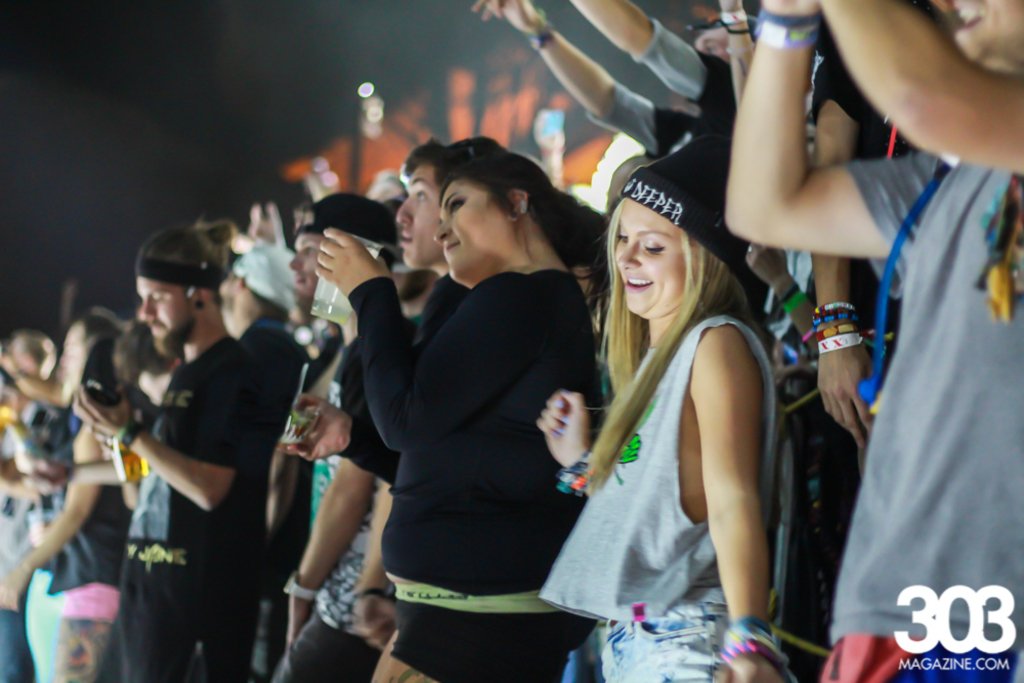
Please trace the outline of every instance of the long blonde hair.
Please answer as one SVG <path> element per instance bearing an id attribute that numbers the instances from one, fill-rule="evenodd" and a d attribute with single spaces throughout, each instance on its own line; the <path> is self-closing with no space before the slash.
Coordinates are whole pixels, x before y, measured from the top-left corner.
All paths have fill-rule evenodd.
<path id="1" fill-rule="evenodd" d="M 636 432 L 660 382 L 687 333 L 703 320 L 718 315 L 728 315 L 753 325 L 743 288 L 726 264 L 690 238 L 684 230 L 680 230 L 686 269 L 684 294 L 675 318 L 641 373 L 637 374 L 650 343 L 649 322 L 628 310 L 623 281 L 617 267 L 616 250 L 623 202 L 616 209 L 609 223 L 607 249 L 610 284 L 610 298 L 603 338 L 603 347 L 614 397 L 599 435 L 592 449 L 591 487 L 596 490 L 609 479 L 619 461 L 623 449 Z"/>

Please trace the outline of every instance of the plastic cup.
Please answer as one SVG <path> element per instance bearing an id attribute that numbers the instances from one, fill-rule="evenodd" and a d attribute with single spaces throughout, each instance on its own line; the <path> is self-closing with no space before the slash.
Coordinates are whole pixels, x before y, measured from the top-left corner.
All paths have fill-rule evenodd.
<path id="1" fill-rule="evenodd" d="M 314 316 L 342 325 L 346 323 L 354 311 L 347 297 L 333 284 L 322 278 L 319 278 L 310 312 Z M 383 248 L 383 245 L 350 234 L 367 248 L 373 258 L 377 258 Z"/>
<path id="2" fill-rule="evenodd" d="M 136 483 L 149 474 L 149 468 L 148 461 L 123 446 L 117 439 L 113 439 L 112 447 L 113 463 L 119 480 L 124 483 Z"/>
<path id="3" fill-rule="evenodd" d="M 314 406 L 301 410 L 293 407 L 290 412 L 285 427 L 284 431 L 279 441 L 280 444 L 285 445 L 298 444 L 305 440 L 319 413 Z"/>

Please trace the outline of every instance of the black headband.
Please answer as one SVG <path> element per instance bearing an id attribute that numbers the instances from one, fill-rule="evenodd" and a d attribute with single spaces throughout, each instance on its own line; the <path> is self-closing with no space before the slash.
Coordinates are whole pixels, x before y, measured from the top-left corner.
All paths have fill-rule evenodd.
<path id="1" fill-rule="evenodd" d="M 216 290 L 225 277 L 223 271 L 218 267 L 207 262 L 197 265 L 178 263 L 145 257 L 140 255 L 136 262 L 136 276 L 171 284 L 206 288 Z"/>

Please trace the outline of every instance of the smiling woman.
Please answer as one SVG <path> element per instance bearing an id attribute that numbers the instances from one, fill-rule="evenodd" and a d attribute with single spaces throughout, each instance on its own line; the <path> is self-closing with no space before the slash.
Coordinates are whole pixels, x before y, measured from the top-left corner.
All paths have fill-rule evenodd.
<path id="1" fill-rule="evenodd" d="M 367 398 L 374 421 L 388 446 L 401 452 L 393 493 L 393 508 L 383 538 L 384 565 L 398 585 L 398 633 L 377 670 L 379 680 L 406 679 L 419 673 L 441 681 L 538 681 L 555 679 L 569 653 L 593 627 L 589 620 L 559 612 L 536 596 L 581 508 L 580 501 L 558 494 L 553 482 L 558 466 L 548 455 L 534 421 L 547 396 L 561 385 L 591 396 L 594 392 L 595 346 L 589 313 L 580 286 L 568 268 L 594 262 L 604 221 L 553 187 L 541 169 L 519 154 L 499 153 L 456 169 L 443 189 L 442 223 L 437 233 L 454 278 L 472 290 L 425 346 L 415 352 L 405 331 L 393 281 L 376 275 L 360 244 L 341 235 L 321 253 L 322 274 L 349 290 L 364 344 L 363 365 Z"/>

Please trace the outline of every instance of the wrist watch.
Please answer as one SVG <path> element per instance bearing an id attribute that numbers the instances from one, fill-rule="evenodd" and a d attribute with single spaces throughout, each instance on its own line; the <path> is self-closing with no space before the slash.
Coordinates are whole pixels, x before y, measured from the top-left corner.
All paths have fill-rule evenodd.
<path id="1" fill-rule="evenodd" d="M 318 591 L 312 589 L 306 588 L 299 584 L 298 579 L 298 570 L 294 570 L 289 577 L 284 587 L 283 592 L 288 595 L 294 597 L 307 601 L 311 601 L 315 600 Z"/>

